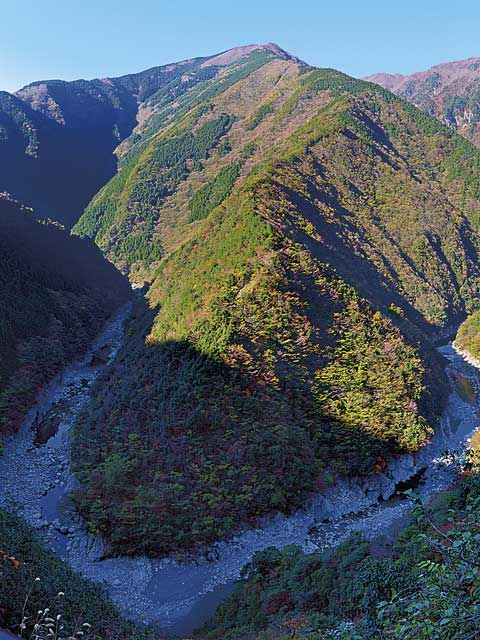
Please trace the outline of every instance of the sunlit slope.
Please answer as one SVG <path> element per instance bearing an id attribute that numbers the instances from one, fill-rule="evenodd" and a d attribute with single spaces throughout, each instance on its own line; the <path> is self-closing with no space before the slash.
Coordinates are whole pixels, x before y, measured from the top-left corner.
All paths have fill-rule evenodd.
<path id="1" fill-rule="evenodd" d="M 114 366 L 96 388 L 94 403 L 76 436 L 75 457 L 82 488 L 77 497 L 80 508 L 94 529 L 108 537 L 115 551 L 153 555 L 221 538 L 256 516 L 277 509 L 288 510 L 336 475 L 379 472 L 392 453 L 416 450 L 428 440 L 446 392 L 441 365 L 425 337 L 463 317 L 478 297 L 478 152 L 448 129 L 378 86 L 356 80 L 332 70 L 310 70 L 293 61 L 274 58 L 225 87 L 211 83 L 205 98 L 172 113 L 168 122 L 126 147 L 123 171 L 96 196 L 76 230 L 93 235 L 106 253 L 135 280 L 150 278 L 149 309 L 138 308 L 125 345 Z"/>

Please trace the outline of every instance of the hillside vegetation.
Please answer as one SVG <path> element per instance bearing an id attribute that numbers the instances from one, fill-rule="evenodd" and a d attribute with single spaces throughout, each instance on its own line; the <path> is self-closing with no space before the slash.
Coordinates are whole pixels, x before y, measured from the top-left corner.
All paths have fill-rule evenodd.
<path id="1" fill-rule="evenodd" d="M 33 635 L 34 622 L 42 616 L 38 614 L 48 608 L 47 612 L 43 617 L 55 619 L 58 614 L 62 617 L 56 626 L 56 637 L 83 637 L 107 640 L 158 640 L 159 634 L 128 622 L 121 615 L 100 586 L 78 575 L 51 551 L 46 549 L 38 536 L 18 517 L 0 510 L 0 538 L 2 546 L 0 553 L 0 625 L 24 637 L 40 638 L 53 636 L 47 627 Z M 27 621 L 25 630 L 21 631 L 22 615 Z M 61 625 L 64 632 L 58 632 Z"/>
<path id="2" fill-rule="evenodd" d="M 130 295 L 128 282 L 105 260 L 93 243 L 69 236 L 60 228 L 48 222 L 38 222 L 31 212 L 8 200 L 0 199 L 0 296 L 3 304 L 0 313 L 0 434 L 16 429 L 41 387 L 77 355 L 83 352 L 99 331 L 109 314 Z"/>
<path id="3" fill-rule="evenodd" d="M 10 193 L 18 200 L 34 208 L 37 214 L 57 220 L 69 228 L 74 225 L 93 196 L 116 173 L 118 160 L 115 149 L 130 135 L 130 142 L 136 139 L 135 126 L 150 116 L 150 124 L 156 121 L 155 109 L 166 106 L 169 111 L 183 95 L 209 79 L 222 76 L 224 68 L 249 51 L 254 55 L 276 55 L 283 59 L 290 56 L 273 44 L 252 46 L 230 51 L 223 55 L 198 58 L 152 68 L 144 71 L 115 78 L 71 81 L 51 80 L 34 82 L 13 94 L 0 91 L 0 190 Z"/>
<path id="4" fill-rule="evenodd" d="M 293 640 L 304 638 L 315 640 L 357 640 L 389 638 L 411 640 L 461 640 L 478 637 L 480 618 L 477 599 L 480 586 L 478 567 L 480 559 L 477 545 L 480 486 L 476 474 L 462 479 L 455 488 L 438 496 L 429 507 L 418 505 L 411 525 L 401 534 L 391 549 L 379 540 L 370 544 L 357 533 L 334 551 L 304 555 L 299 547 L 289 547 L 281 551 L 271 548 L 256 554 L 250 564 L 244 567 L 242 576 L 231 595 L 219 606 L 215 623 L 206 626 L 196 637 L 211 640 Z"/>
<path id="5" fill-rule="evenodd" d="M 474 356 L 475 358 L 480 359 L 480 312 L 476 311 L 463 322 L 460 326 L 455 339 L 455 346 L 456 346 L 463 351 L 467 352 Z"/>
<path id="6" fill-rule="evenodd" d="M 426 338 L 476 308 L 479 290 L 478 187 L 479 152 L 449 129 L 383 89 L 332 70 L 315 70 L 270 51 L 255 51 L 226 67 L 220 76 L 201 82 L 174 102 L 160 101 L 123 145 L 119 173 L 95 197 L 74 231 L 93 238 L 112 260 L 135 281 L 151 281 L 146 304 L 138 302 L 124 346 L 111 369 L 98 380 L 93 402 L 75 433 L 74 460 L 81 487 L 74 498 L 90 526 L 110 541 L 113 553 L 157 555 L 211 542 L 274 510 L 288 511 L 341 474 L 375 474 L 384 469 L 391 455 L 418 450 L 430 437 L 447 391 L 441 362 Z"/>

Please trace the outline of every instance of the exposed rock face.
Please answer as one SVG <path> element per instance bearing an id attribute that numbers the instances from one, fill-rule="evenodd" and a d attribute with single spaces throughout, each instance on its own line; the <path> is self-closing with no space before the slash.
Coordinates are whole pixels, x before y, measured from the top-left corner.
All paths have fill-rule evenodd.
<path id="1" fill-rule="evenodd" d="M 379 84 L 404 98 L 431 115 L 435 116 L 456 130 L 478 146 L 480 142 L 479 122 L 480 118 L 480 58 L 473 57 L 469 59 L 436 65 L 428 70 L 408 75 L 380 73 L 369 76 L 365 80 Z"/>

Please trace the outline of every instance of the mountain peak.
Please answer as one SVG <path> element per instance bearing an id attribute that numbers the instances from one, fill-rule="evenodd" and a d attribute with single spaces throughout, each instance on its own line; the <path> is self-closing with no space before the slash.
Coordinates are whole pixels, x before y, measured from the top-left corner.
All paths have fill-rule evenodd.
<path id="1" fill-rule="evenodd" d="M 212 57 L 207 59 L 202 65 L 203 67 L 214 66 L 226 66 L 248 55 L 254 51 L 270 51 L 283 59 L 298 63 L 305 63 L 297 57 L 292 55 L 280 47 L 276 43 L 271 42 L 263 44 L 254 44 L 241 46 L 232 48 Z"/>
<path id="2" fill-rule="evenodd" d="M 401 74 L 397 74 L 383 73 L 380 72 L 364 77 L 364 80 L 370 82 L 381 85 L 382 86 L 389 90 L 394 90 L 394 88 L 404 80 L 405 76 Z"/>
<path id="3" fill-rule="evenodd" d="M 439 78 L 443 85 L 447 85 L 453 82 L 470 82 L 477 79 L 480 75 L 480 57 L 471 57 L 466 59 L 442 63 L 433 66 L 428 69 L 405 75 L 403 74 L 378 73 L 365 77 L 365 80 L 379 84 L 395 92 L 400 91 L 406 84 L 414 82 L 422 82 L 434 75 Z"/>

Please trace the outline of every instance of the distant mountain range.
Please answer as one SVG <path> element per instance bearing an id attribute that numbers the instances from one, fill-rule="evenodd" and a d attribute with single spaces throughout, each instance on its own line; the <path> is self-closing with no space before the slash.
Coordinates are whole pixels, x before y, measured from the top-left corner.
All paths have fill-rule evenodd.
<path id="1" fill-rule="evenodd" d="M 464 60 L 436 65 L 428 70 L 407 75 L 380 73 L 367 77 L 366 80 L 377 83 L 409 101 L 416 106 L 450 126 L 476 145 L 480 146 L 480 57 L 475 57 Z"/>

